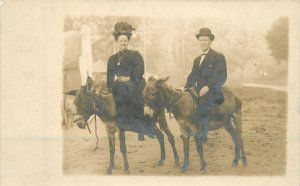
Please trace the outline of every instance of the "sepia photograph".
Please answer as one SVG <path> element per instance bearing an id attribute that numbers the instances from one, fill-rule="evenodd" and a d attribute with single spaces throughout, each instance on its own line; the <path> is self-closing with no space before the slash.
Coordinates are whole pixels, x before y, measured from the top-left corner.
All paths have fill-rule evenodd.
<path id="1" fill-rule="evenodd" d="M 203 173 L 210 175 L 284 175 L 286 163 L 287 97 L 288 50 L 289 16 L 274 14 L 271 19 L 261 19 L 258 25 L 255 17 L 250 20 L 221 18 L 214 19 L 200 18 L 133 17 L 115 16 L 78 16 L 66 15 L 64 19 L 64 37 L 63 85 L 65 94 L 63 102 L 64 168 L 64 174 L 98 174 L 171 175 L 197 175 Z M 95 140 L 97 144 L 94 152 Z M 85 156 L 89 156 L 88 162 Z"/>
<path id="2" fill-rule="evenodd" d="M 1 115 L 1 185 L 182 185 L 300 185 L 299 156 L 300 78 L 299 74 L 300 44 L 299 14 L 300 4 L 295 1 L 212 1 L 99 1 L 46 1 L 32 0 L 25 3 L 19 0 L 3 1 L 1 5 Z"/>

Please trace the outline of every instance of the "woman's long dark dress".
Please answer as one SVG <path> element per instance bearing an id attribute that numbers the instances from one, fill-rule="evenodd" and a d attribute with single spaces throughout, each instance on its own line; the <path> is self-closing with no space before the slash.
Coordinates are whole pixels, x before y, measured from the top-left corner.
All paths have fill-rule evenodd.
<path id="1" fill-rule="evenodd" d="M 131 130 L 127 127 L 132 123 L 133 119 L 139 118 L 143 118 L 144 108 L 144 101 L 143 97 L 142 92 L 145 86 L 145 81 L 143 77 L 144 71 L 144 62 L 142 57 L 138 51 L 128 50 L 127 49 L 111 56 L 108 61 L 107 70 L 107 88 L 112 90 L 114 99 L 116 104 L 117 114 L 117 124 L 125 130 Z M 126 82 L 121 82 L 115 81 L 116 77 L 120 77 L 121 76 L 130 77 L 130 81 Z"/>

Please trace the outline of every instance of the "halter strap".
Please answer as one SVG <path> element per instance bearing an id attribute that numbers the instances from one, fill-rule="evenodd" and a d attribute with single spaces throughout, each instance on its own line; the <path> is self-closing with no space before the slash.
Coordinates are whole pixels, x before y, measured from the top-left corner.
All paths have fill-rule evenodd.
<path id="1" fill-rule="evenodd" d="M 172 90 L 173 92 L 169 100 L 169 104 L 166 104 L 167 111 L 172 113 L 176 111 L 175 104 L 179 99 L 181 96 L 180 94 L 177 94 L 177 92 Z M 177 97 L 175 96 L 178 95 Z"/>

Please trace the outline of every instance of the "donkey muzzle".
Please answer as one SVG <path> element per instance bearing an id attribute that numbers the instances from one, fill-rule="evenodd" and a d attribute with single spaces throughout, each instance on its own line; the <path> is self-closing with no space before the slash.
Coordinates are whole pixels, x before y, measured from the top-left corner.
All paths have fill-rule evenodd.
<path id="1" fill-rule="evenodd" d="M 74 124 L 75 122 L 77 126 L 82 129 L 85 129 L 87 124 L 83 117 L 79 115 L 76 115 L 74 119 Z"/>
<path id="2" fill-rule="evenodd" d="M 154 110 L 148 106 L 145 106 L 144 109 L 144 114 L 145 116 L 149 116 L 151 119 L 154 115 Z"/>

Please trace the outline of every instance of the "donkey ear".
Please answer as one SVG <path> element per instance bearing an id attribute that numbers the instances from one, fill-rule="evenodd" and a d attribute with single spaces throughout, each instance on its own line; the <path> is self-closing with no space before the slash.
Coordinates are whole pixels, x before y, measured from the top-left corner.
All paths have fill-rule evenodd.
<path id="1" fill-rule="evenodd" d="M 71 91 L 63 92 L 63 94 L 68 95 L 76 96 L 76 95 L 79 90 L 69 90 Z"/>
<path id="2" fill-rule="evenodd" d="M 90 90 L 91 90 L 91 89 L 93 86 L 93 81 L 91 77 L 89 76 L 88 76 L 86 84 L 87 85 L 87 89 Z"/>
<path id="3" fill-rule="evenodd" d="M 168 76 L 165 78 L 159 79 L 155 82 L 160 85 L 161 84 L 165 83 L 169 78 L 169 76 Z"/>

